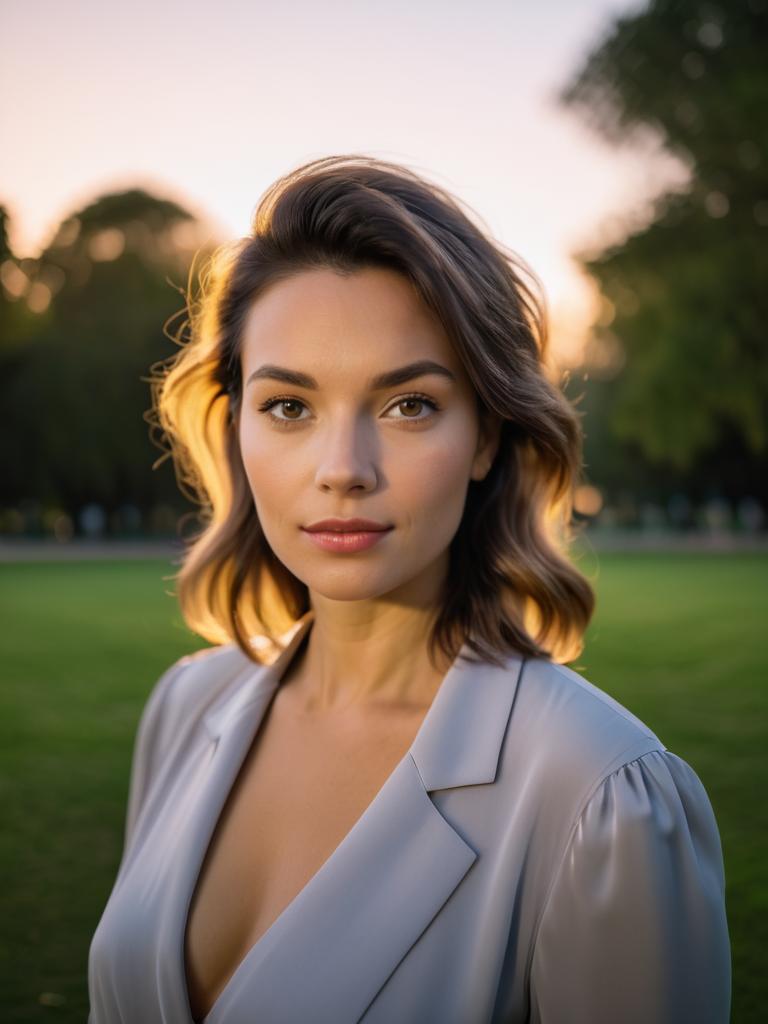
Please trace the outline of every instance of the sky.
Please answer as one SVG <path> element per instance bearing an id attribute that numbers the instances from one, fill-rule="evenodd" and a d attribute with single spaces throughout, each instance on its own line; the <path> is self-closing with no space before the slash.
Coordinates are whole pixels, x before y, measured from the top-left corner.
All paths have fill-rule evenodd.
<path id="1" fill-rule="evenodd" d="M 177 201 L 205 219 L 216 241 L 246 235 L 260 196 L 276 178 L 316 156 L 355 152 L 401 162 L 457 195 L 497 239 L 520 255 L 543 282 L 552 320 L 553 346 L 563 363 L 576 362 L 596 309 L 597 293 L 577 267 L 572 254 L 616 235 L 626 215 L 642 211 L 653 194 L 685 181 L 685 171 L 650 139 L 642 148 L 613 148 L 591 132 L 576 114 L 561 107 L 555 97 L 617 17 L 639 9 L 638 0 L 319 0 L 205 0 L 70 0 L 27 0 L 0 5 L 0 144 L 3 153 L 0 198 L 9 211 L 11 245 L 17 257 L 38 255 L 62 219 L 106 192 L 138 187 Z"/>

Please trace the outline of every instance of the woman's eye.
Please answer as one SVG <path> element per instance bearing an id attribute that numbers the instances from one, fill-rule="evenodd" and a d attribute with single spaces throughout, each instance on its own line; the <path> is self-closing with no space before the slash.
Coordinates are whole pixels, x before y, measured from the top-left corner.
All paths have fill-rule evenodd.
<path id="1" fill-rule="evenodd" d="M 290 415 L 285 417 L 277 416 L 271 412 L 272 408 L 276 406 L 291 407 L 304 406 L 299 400 L 286 398 L 285 399 L 275 398 L 265 402 L 259 406 L 259 411 L 268 413 L 272 419 L 279 423 L 294 422 L 300 417 Z"/>
<path id="2" fill-rule="evenodd" d="M 299 399 L 274 397 L 258 406 L 259 412 L 266 413 L 276 425 L 286 426 L 303 421 L 307 417 L 301 417 L 301 411 L 307 407 Z M 428 406 L 434 413 L 440 410 L 436 402 L 424 395 L 413 394 L 399 399 L 388 410 L 403 409 L 404 415 L 393 418 L 403 421 L 420 421 L 431 418 L 431 414 L 425 415 L 414 415 L 414 407 L 421 407 Z M 283 415 L 277 415 L 271 410 L 276 407 L 282 407 Z"/>
<path id="3" fill-rule="evenodd" d="M 390 409 L 396 409 L 402 407 L 408 407 L 412 410 L 414 406 L 429 406 L 435 412 L 439 410 L 437 404 L 425 396 L 413 395 L 399 399 Z M 417 420 L 430 419 L 430 415 L 422 416 L 411 415 L 410 410 L 402 417 L 395 417 L 404 419 Z"/>

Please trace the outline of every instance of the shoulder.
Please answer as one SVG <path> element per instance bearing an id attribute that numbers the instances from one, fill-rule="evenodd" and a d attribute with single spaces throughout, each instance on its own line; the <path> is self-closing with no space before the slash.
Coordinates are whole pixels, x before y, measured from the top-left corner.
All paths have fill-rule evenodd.
<path id="1" fill-rule="evenodd" d="M 246 657 L 235 643 L 200 649 L 183 656 L 169 666 L 154 683 L 143 709 L 139 729 L 139 735 L 148 733 L 154 737 L 153 747 L 166 749 L 171 738 L 187 736 L 199 726 L 211 707 L 224 700 L 246 671 L 258 671 L 259 667 Z"/>
<path id="2" fill-rule="evenodd" d="M 667 856 L 674 841 L 682 852 L 698 845 L 702 863 L 709 863 L 717 892 L 723 876 L 718 829 L 707 793 L 693 767 L 668 749 L 656 733 L 630 710 L 578 672 L 543 658 L 522 661 L 500 767 L 501 795 L 515 817 L 520 833 L 528 835 L 549 886 L 559 866 L 573 865 L 576 856 L 599 869 L 608 867 L 618 854 L 631 865 L 635 851 L 659 849 L 659 864 Z"/>
<path id="3" fill-rule="evenodd" d="M 575 730 L 596 730 L 601 733 L 606 729 L 615 735 L 630 742 L 647 736 L 661 742 L 649 726 L 611 695 L 568 666 L 552 662 L 544 658 L 526 658 L 522 666 L 519 684 L 518 702 L 532 713 L 536 710 L 547 715 L 550 725 L 565 728 L 568 735 L 574 735 Z"/>
<path id="4" fill-rule="evenodd" d="M 569 1020 L 576 1005 L 593 1024 L 627 1019 L 667 1021 L 691 1020 L 713 1022 L 726 1020 L 730 985 L 730 951 L 724 899 L 725 883 L 722 850 L 715 816 L 704 786 L 691 765 L 666 748 L 652 730 L 619 702 L 569 668 L 533 660 L 520 678 L 520 708 L 535 725 L 530 751 L 548 742 L 547 754 L 533 755 L 541 785 L 535 791 L 536 861 L 544 864 L 527 954 L 526 973 L 535 1020 Z"/>
<path id="5" fill-rule="evenodd" d="M 187 714 L 204 714 L 210 705 L 216 703 L 233 689 L 233 684 L 247 672 L 258 672 L 262 666 L 248 658 L 235 642 L 204 648 L 183 656 L 170 666 L 155 685 L 159 687 L 163 678 L 168 674 L 171 678 L 168 688 L 169 703 L 175 708 L 187 708 Z"/>
<path id="6" fill-rule="evenodd" d="M 225 645 L 204 648 L 181 657 L 163 674 L 172 677 L 168 687 L 168 695 L 171 702 L 195 705 L 203 704 L 219 695 L 227 686 L 230 681 L 248 666 L 256 667 L 233 642 Z M 163 676 L 156 685 L 160 686 Z"/>
<path id="7" fill-rule="evenodd" d="M 666 747 L 650 727 L 614 698 L 573 669 L 542 658 L 525 658 L 519 668 L 519 676 L 505 744 L 506 757 L 518 771 L 524 765 L 525 777 L 548 789 L 558 789 L 562 795 L 569 794 L 573 804 L 577 805 L 608 775 L 632 761 L 653 751 L 665 751 Z"/>

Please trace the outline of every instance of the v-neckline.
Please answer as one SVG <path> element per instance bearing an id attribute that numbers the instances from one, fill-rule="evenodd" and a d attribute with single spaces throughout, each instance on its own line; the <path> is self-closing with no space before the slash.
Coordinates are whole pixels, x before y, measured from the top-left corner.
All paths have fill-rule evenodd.
<path id="1" fill-rule="evenodd" d="M 192 1024 L 217 1024 L 218 1017 L 229 996 L 246 967 L 268 955 L 270 941 L 289 917 L 295 914 L 297 905 L 315 886 L 320 875 L 326 875 L 328 867 L 347 846 L 365 818 L 375 811 L 376 807 L 412 755 L 413 747 L 422 731 L 450 668 L 441 682 L 408 749 L 381 785 L 372 799 L 331 853 L 256 941 L 247 950 L 227 979 L 205 1016 L 197 1020 L 192 1013 L 187 972 L 186 942 L 192 902 L 198 888 L 203 865 L 225 807 L 259 731 L 267 716 L 283 677 L 287 672 L 314 618 L 311 610 L 300 620 L 281 655 L 271 664 L 258 669 L 257 691 L 240 709 L 244 715 L 257 716 L 257 721 L 249 721 L 248 737 L 243 746 L 243 754 L 238 759 L 226 791 L 210 815 L 204 839 L 199 845 L 199 856 L 195 857 L 191 881 L 186 888 L 182 911 L 181 944 L 181 981 L 188 1014 Z M 265 704 L 258 700 L 266 691 L 269 696 Z"/>

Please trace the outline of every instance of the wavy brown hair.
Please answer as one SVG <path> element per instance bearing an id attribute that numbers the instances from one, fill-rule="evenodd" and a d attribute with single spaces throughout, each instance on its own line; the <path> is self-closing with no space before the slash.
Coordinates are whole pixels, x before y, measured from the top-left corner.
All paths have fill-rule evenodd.
<path id="1" fill-rule="evenodd" d="M 450 193 L 399 164 L 354 154 L 327 157 L 304 164 L 275 182 L 260 199 L 249 235 L 210 252 L 194 286 L 191 270 L 177 353 L 152 367 L 152 407 L 148 415 L 174 465 L 180 489 L 199 506 L 199 529 L 187 543 L 176 578 L 182 616 L 189 627 L 213 644 L 235 642 L 250 660 L 262 664 L 282 649 L 281 637 L 310 607 L 308 587 L 277 560 L 262 531 L 241 459 L 236 426 L 242 395 L 240 350 L 245 314 L 268 285 L 311 268 L 328 268 L 345 275 L 366 267 L 386 267 L 405 275 L 440 321 L 474 385 L 481 422 L 494 413 L 503 420 L 497 454 L 484 480 L 470 481 L 462 521 L 450 547 L 447 583 L 428 638 L 431 656 L 438 647 L 453 660 L 464 640 L 480 659 L 497 664 L 509 652 L 569 662 L 581 653 L 584 633 L 594 609 L 594 590 L 566 553 L 577 531 L 572 519 L 573 493 L 582 469 L 582 433 L 579 415 L 547 374 L 547 322 L 539 282 L 519 257 L 488 237 Z"/>

